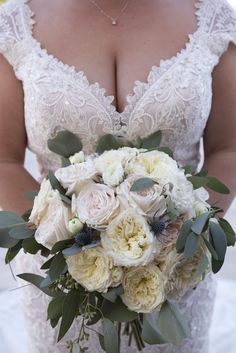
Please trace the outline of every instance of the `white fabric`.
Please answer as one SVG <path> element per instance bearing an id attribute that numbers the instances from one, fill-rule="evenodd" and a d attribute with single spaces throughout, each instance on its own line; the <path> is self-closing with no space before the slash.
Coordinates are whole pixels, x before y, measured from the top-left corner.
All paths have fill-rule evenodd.
<path id="1" fill-rule="evenodd" d="M 17 78 L 23 82 L 25 110 L 25 123 L 27 132 L 29 149 L 36 153 L 41 166 L 41 177 L 49 170 L 59 168 L 59 159 L 47 149 L 47 140 L 59 130 L 68 129 L 79 135 L 83 141 L 85 153 L 93 152 L 98 137 L 106 133 L 112 133 L 125 139 L 134 140 L 139 136 L 143 137 L 160 128 L 163 132 L 163 144 L 171 147 L 180 165 L 193 163 L 197 166 L 199 162 L 199 143 L 208 119 L 212 100 L 212 71 L 219 62 L 221 55 L 227 50 L 229 42 L 236 43 L 236 17 L 234 11 L 225 0 L 196 0 L 196 15 L 199 23 L 196 31 L 190 35 L 185 47 L 175 56 L 167 60 L 162 60 L 159 66 L 154 65 L 151 69 L 146 82 L 135 81 L 134 94 L 127 96 L 127 105 L 122 113 L 118 113 L 112 103 L 114 97 L 105 95 L 105 91 L 98 83 L 90 84 L 83 72 L 63 63 L 48 53 L 32 35 L 33 15 L 27 0 L 10 0 L 0 8 L 0 51 L 7 59 L 13 67 Z M 145 351 L 149 353 L 207 353 L 207 340 L 214 295 L 213 279 L 209 276 L 197 289 L 189 292 L 179 304 L 191 324 L 192 339 L 185 341 L 180 349 L 175 348 L 170 345 L 163 346 L 147 347 Z M 66 352 L 66 344 L 62 342 L 56 345 L 56 334 L 46 322 L 46 307 L 47 299 L 36 289 L 30 286 L 25 289 L 24 304 L 26 319 L 31 339 L 30 353 L 53 353 Z M 20 272 L 37 272 L 42 261 L 41 257 L 23 256 L 19 263 Z M 89 343 L 89 352 L 100 352 L 96 338 L 92 336 Z M 72 338 L 78 329 L 75 325 L 70 334 Z M 133 353 L 137 349 L 131 348 L 123 352 Z"/>

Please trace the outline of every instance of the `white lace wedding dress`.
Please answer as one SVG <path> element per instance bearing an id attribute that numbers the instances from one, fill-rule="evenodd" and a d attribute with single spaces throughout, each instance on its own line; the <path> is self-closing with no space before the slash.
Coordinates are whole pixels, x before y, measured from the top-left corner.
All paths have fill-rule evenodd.
<path id="1" fill-rule="evenodd" d="M 159 129 L 163 130 L 163 144 L 171 147 L 180 165 L 192 163 L 199 164 L 199 143 L 211 110 L 212 90 L 212 71 L 219 62 L 221 56 L 227 49 L 230 42 L 236 43 L 236 17 L 234 11 L 225 0 L 200 0 L 195 3 L 198 26 L 195 32 L 190 35 L 185 47 L 175 56 L 152 67 L 146 82 L 136 81 L 133 93 L 127 96 L 127 105 L 122 113 L 118 113 L 112 103 L 114 97 L 106 95 L 105 91 L 98 83 L 90 84 L 83 72 L 63 63 L 48 53 L 33 36 L 34 15 L 30 8 L 30 4 L 25 0 L 10 0 L 0 7 L 0 51 L 13 67 L 17 78 L 22 81 L 24 90 L 25 124 L 28 137 L 28 146 L 37 156 L 40 165 L 42 178 L 51 169 L 59 167 L 59 158 L 47 149 L 47 140 L 59 130 L 68 129 L 81 136 L 86 154 L 92 152 L 100 135 L 111 133 L 132 141 L 139 136 L 143 137 Z M 196 290 L 189 291 L 179 303 L 179 307 L 185 314 L 190 324 L 192 335 L 192 339 L 186 339 L 180 349 L 169 345 L 145 347 L 145 353 L 207 353 L 208 334 L 215 292 L 213 276 L 208 276 Z M 65 341 L 74 338 L 78 326 L 74 326 L 63 342 L 56 344 L 57 331 L 51 329 L 46 319 L 46 310 L 47 298 L 32 285 L 23 290 L 23 304 L 30 342 L 29 353 L 52 353 L 67 352 Z M 25 255 L 18 260 L 20 272 L 38 272 L 43 259 Z M 89 353 L 101 352 L 96 336 L 91 334 L 89 345 Z M 136 352 L 136 347 L 122 348 L 123 352 L 132 353 Z"/>

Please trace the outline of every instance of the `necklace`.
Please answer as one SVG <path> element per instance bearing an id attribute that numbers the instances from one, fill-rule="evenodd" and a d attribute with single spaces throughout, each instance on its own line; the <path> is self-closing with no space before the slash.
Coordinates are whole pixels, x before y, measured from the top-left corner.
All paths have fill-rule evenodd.
<path id="1" fill-rule="evenodd" d="M 126 9 L 130 0 L 127 0 L 123 7 L 122 8 L 119 14 L 117 15 L 119 16 L 113 17 L 108 14 L 97 4 L 95 0 L 89 0 L 102 14 L 111 20 L 113 26 L 117 25 L 117 22 L 119 18 Z"/>

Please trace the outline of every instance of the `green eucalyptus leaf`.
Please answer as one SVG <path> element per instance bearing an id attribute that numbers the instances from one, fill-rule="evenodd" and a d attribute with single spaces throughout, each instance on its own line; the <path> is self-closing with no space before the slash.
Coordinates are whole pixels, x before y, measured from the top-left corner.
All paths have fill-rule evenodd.
<path id="1" fill-rule="evenodd" d="M 130 191 L 137 192 L 138 192 L 151 187 L 157 183 L 152 179 L 147 177 L 143 177 L 135 181 L 132 186 L 130 190 Z"/>
<path id="2" fill-rule="evenodd" d="M 56 253 L 61 251 L 68 247 L 68 246 L 73 244 L 74 240 L 72 239 L 65 239 L 67 240 L 63 240 L 56 242 L 58 243 L 55 243 L 51 250 L 51 254 L 56 254 Z"/>
<path id="3" fill-rule="evenodd" d="M 49 304 L 47 309 L 47 313 L 48 317 L 47 319 L 54 320 L 59 318 L 62 316 L 63 306 L 65 298 L 65 296 L 58 296 L 60 297 L 53 298 Z"/>
<path id="4" fill-rule="evenodd" d="M 61 166 L 62 168 L 67 167 L 71 165 L 71 163 L 69 159 L 70 158 L 61 157 Z"/>
<path id="5" fill-rule="evenodd" d="M 168 341 L 176 346 L 180 347 L 181 344 L 183 339 L 191 337 L 190 336 L 190 330 L 184 317 L 180 312 L 177 307 L 176 305 L 170 304 L 167 300 L 162 306 L 159 314 L 158 323 L 160 330 Z"/>
<path id="6" fill-rule="evenodd" d="M 129 310 L 119 297 L 118 297 L 116 301 L 115 305 L 111 302 L 105 299 L 102 307 L 102 311 L 105 317 L 113 321 L 124 322 L 129 322 L 134 320 L 138 318 L 138 314 L 135 312 Z"/>
<path id="7" fill-rule="evenodd" d="M 193 257 L 196 252 L 198 248 L 199 236 L 193 232 L 191 232 L 188 236 L 185 245 L 184 252 L 184 256 L 187 258 Z"/>
<path id="8" fill-rule="evenodd" d="M 39 191 L 29 191 L 31 192 L 27 192 L 24 194 L 26 198 L 33 202 L 35 198 L 38 194 Z"/>
<path id="9" fill-rule="evenodd" d="M 210 252 L 212 256 L 215 260 L 218 260 L 218 254 L 216 252 L 214 248 L 209 241 L 208 241 L 204 235 L 201 235 L 202 239 L 204 240 L 205 244 Z"/>
<path id="10" fill-rule="evenodd" d="M 205 272 L 207 269 L 209 265 L 209 261 L 207 256 L 205 255 L 203 255 L 200 260 L 198 267 L 195 274 L 197 277 L 201 277 Z"/>
<path id="11" fill-rule="evenodd" d="M 78 254 L 82 251 L 82 247 L 81 247 L 76 244 L 72 245 L 71 247 L 67 248 L 62 251 L 63 255 L 68 256 L 73 256 Z"/>
<path id="12" fill-rule="evenodd" d="M 35 254 L 40 250 L 42 249 L 42 245 L 38 243 L 37 242 L 34 237 L 32 237 L 28 239 L 24 239 L 22 243 L 22 246 L 26 252 L 31 254 Z"/>
<path id="13" fill-rule="evenodd" d="M 119 340 L 118 333 L 112 321 L 106 318 L 104 318 L 103 321 L 103 326 L 104 344 L 106 353 L 119 353 Z"/>
<path id="14" fill-rule="evenodd" d="M 104 338 L 104 336 L 103 335 L 99 333 L 98 335 L 99 339 L 99 342 L 101 347 L 105 352 Z"/>
<path id="15" fill-rule="evenodd" d="M 123 287 L 121 286 L 117 287 L 111 289 L 106 293 L 102 293 L 102 296 L 109 301 L 113 303 L 115 303 L 117 299 L 117 297 L 123 294 L 124 292 Z"/>
<path id="16" fill-rule="evenodd" d="M 212 258 L 212 270 L 214 274 L 215 272 L 215 274 L 219 272 L 223 265 L 224 261 L 218 260 L 214 260 L 216 259 Z"/>
<path id="17" fill-rule="evenodd" d="M 82 144 L 78 136 L 69 131 L 64 130 L 57 133 L 56 137 L 48 140 L 48 148 L 53 152 L 65 158 L 68 158 L 81 150 L 82 150 Z"/>
<path id="18" fill-rule="evenodd" d="M 66 193 L 66 191 L 55 176 L 53 172 L 51 171 L 49 171 L 47 177 L 50 182 L 51 185 L 54 190 L 58 190 L 61 195 L 65 195 Z"/>
<path id="19" fill-rule="evenodd" d="M 5 264 L 9 264 L 17 255 L 22 248 L 22 242 L 20 241 L 13 247 L 8 249 L 8 250 L 5 256 Z"/>
<path id="20" fill-rule="evenodd" d="M 227 220 L 223 218 L 220 218 L 218 221 L 222 229 L 226 235 L 227 239 L 227 245 L 230 246 L 234 246 L 236 241 L 235 232 Z"/>
<path id="21" fill-rule="evenodd" d="M 200 177 L 204 177 L 207 176 L 208 172 L 208 170 L 204 167 L 203 167 L 200 172 L 196 174 L 196 175 Z"/>
<path id="22" fill-rule="evenodd" d="M 9 233 L 9 229 L 0 229 L 0 247 L 5 248 L 11 248 L 15 247 L 18 243 L 19 241 L 18 239 L 14 239 L 10 237 Z"/>
<path id="23" fill-rule="evenodd" d="M 158 151 L 163 152 L 170 156 L 172 159 L 173 157 L 173 152 L 170 148 L 162 146 L 160 147 L 158 147 Z"/>
<path id="24" fill-rule="evenodd" d="M 212 177 L 208 176 L 207 179 L 208 179 L 207 186 L 211 189 L 219 193 L 224 194 L 230 194 L 230 190 L 229 189 L 223 182 L 219 181 L 216 177 Z"/>
<path id="25" fill-rule="evenodd" d="M 41 246 L 41 256 L 42 256 L 47 258 L 50 254 L 50 250 L 47 248 L 43 246 Z"/>
<path id="26" fill-rule="evenodd" d="M 21 216 L 24 221 L 27 222 L 29 221 L 29 218 L 31 214 L 32 210 L 32 209 L 33 208 L 29 209 L 22 214 Z"/>
<path id="27" fill-rule="evenodd" d="M 100 154 L 106 151 L 114 149 L 115 150 L 116 150 L 123 146 L 122 145 L 114 135 L 110 134 L 105 134 L 107 135 L 102 136 L 99 140 L 97 145 L 96 152 Z"/>
<path id="28" fill-rule="evenodd" d="M 63 305 L 62 314 L 62 318 L 58 337 L 58 341 L 60 341 L 64 336 L 70 328 L 74 320 L 78 313 L 79 302 L 80 298 L 79 292 L 75 290 L 71 290 L 65 297 Z"/>
<path id="29" fill-rule="evenodd" d="M 19 226 L 12 228 L 9 232 L 10 237 L 16 239 L 20 240 L 27 239 L 33 237 L 35 233 L 35 229 L 30 229 L 23 225 L 24 226 Z"/>
<path id="30" fill-rule="evenodd" d="M 195 219 L 193 223 L 191 228 L 193 232 L 199 235 L 202 234 L 202 233 L 208 224 L 209 218 L 212 214 L 212 211 L 207 211 L 209 212 L 204 213 Z"/>
<path id="31" fill-rule="evenodd" d="M 192 183 L 192 184 L 195 190 L 196 189 L 197 189 L 201 187 L 206 186 L 208 182 L 208 178 L 207 177 L 191 176 L 186 178 Z"/>
<path id="32" fill-rule="evenodd" d="M 52 285 L 55 281 L 56 280 L 52 280 L 48 274 L 47 277 L 43 279 L 43 280 L 40 285 L 40 288 L 46 288 L 51 286 L 49 285 Z"/>
<path id="33" fill-rule="evenodd" d="M 224 261 L 225 256 L 227 247 L 227 239 L 225 234 L 223 230 L 218 223 L 212 222 L 210 222 L 209 226 L 209 230 L 211 238 L 213 242 L 213 244 L 212 244 L 218 255 L 218 260 L 220 261 Z"/>
<path id="34" fill-rule="evenodd" d="M 44 263 L 41 267 L 42 271 L 43 270 L 49 269 L 51 264 L 53 260 L 53 257 L 52 257 Z"/>
<path id="35" fill-rule="evenodd" d="M 188 235 L 191 233 L 191 227 L 193 223 L 193 221 L 192 220 L 188 220 L 184 222 L 180 230 L 180 231 L 176 244 L 176 248 L 178 252 L 179 252 L 183 251 L 185 246 Z"/>
<path id="36" fill-rule="evenodd" d="M 161 141 L 162 137 L 162 133 L 161 130 L 160 130 L 153 133 L 147 137 L 143 139 L 142 138 L 141 148 L 148 149 L 155 149 L 160 146 Z"/>
<path id="37" fill-rule="evenodd" d="M 3 229 L 7 228 L 11 228 L 11 227 L 16 225 L 20 225 L 23 223 L 25 224 L 24 220 L 19 216 L 15 213 L 7 211 L 0 211 L 0 230 Z"/>
<path id="38" fill-rule="evenodd" d="M 59 254 L 55 255 L 51 263 L 49 270 L 49 275 L 52 281 L 56 280 L 62 274 L 67 270 L 67 265 L 64 256 L 63 257 L 62 253 L 57 253 Z"/>
<path id="39" fill-rule="evenodd" d="M 195 172 L 196 166 L 194 165 L 187 165 L 183 167 L 185 175 L 189 174 L 193 174 Z"/>
<path id="40" fill-rule="evenodd" d="M 43 292 L 49 296 L 54 297 L 59 295 L 54 293 L 48 288 L 41 288 L 41 284 L 44 279 L 44 277 L 34 274 L 28 273 L 24 273 L 22 274 L 16 275 L 20 278 L 34 285 Z"/>
<path id="41" fill-rule="evenodd" d="M 152 313 L 144 314 L 143 317 L 142 336 L 141 334 L 143 340 L 147 343 L 151 345 L 168 343 L 168 342 L 161 332 L 158 325 L 157 320 L 157 318 L 158 314 L 154 312 Z"/>

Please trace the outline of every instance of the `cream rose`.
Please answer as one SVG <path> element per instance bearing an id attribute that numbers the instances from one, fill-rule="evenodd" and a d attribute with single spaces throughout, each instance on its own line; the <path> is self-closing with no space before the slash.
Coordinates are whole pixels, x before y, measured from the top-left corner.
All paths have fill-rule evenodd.
<path id="1" fill-rule="evenodd" d="M 106 169 L 102 174 L 102 176 L 104 183 L 110 186 L 115 186 L 119 184 L 123 181 L 124 174 L 124 170 L 121 164 L 122 163 L 114 163 L 110 165 L 106 168 Z"/>
<path id="2" fill-rule="evenodd" d="M 117 214 L 119 211 L 119 200 L 115 196 L 113 189 L 106 185 L 92 182 L 85 184 L 77 197 L 72 197 L 72 210 L 80 219 L 84 223 L 96 228 L 102 228 L 106 227 Z"/>
<path id="3" fill-rule="evenodd" d="M 57 190 L 53 190 L 52 188 L 49 180 L 43 179 L 40 188 L 38 195 L 35 197 L 33 207 L 29 220 L 31 222 L 38 226 L 41 220 L 44 216 L 47 211 L 48 206 L 53 199 L 59 196 L 59 192 Z"/>
<path id="4" fill-rule="evenodd" d="M 47 209 L 47 211 L 41 220 L 39 225 L 36 231 L 35 236 L 36 241 L 44 246 L 49 249 L 51 249 L 55 243 L 61 240 L 69 239 L 72 235 L 68 228 L 69 220 L 71 217 L 71 212 L 69 208 L 65 206 L 61 200 L 59 195 L 52 199 Z"/>
<path id="5" fill-rule="evenodd" d="M 148 265 L 143 267 L 137 267 L 129 269 L 125 274 L 122 282 L 124 293 L 121 297 L 126 306 L 132 311 L 140 313 L 147 313 L 151 312 L 155 310 L 159 310 L 162 304 L 165 300 L 165 278 L 161 272 L 158 267 L 153 264 Z"/>
<path id="6" fill-rule="evenodd" d="M 105 232 L 101 232 L 101 242 L 107 254 L 113 258 L 116 265 L 129 267 L 134 266 L 144 265 L 151 262 L 154 256 L 157 251 L 156 240 L 145 219 L 134 210 L 130 208 L 123 211 L 110 223 Z"/>
<path id="7" fill-rule="evenodd" d="M 149 151 L 151 152 L 140 153 L 137 157 L 132 159 L 126 166 L 126 172 L 129 174 L 134 174 L 146 176 L 153 178 L 163 186 L 164 184 L 168 183 L 169 179 L 173 174 L 178 173 L 178 166 L 175 160 L 174 160 L 165 153 L 160 151 Z"/>
<path id="8" fill-rule="evenodd" d="M 156 184 L 151 187 L 138 192 L 134 191 L 130 191 L 131 188 L 135 181 L 143 177 L 144 176 L 133 175 L 129 175 L 124 182 L 119 185 L 116 190 L 119 199 L 122 206 L 122 208 L 126 208 L 130 207 L 135 209 L 140 214 L 152 217 L 155 214 L 157 218 L 164 214 L 166 210 L 167 206 L 165 197 L 162 195 L 162 188 L 160 185 Z"/>
<path id="9" fill-rule="evenodd" d="M 68 270 L 72 277 L 79 283 L 89 291 L 97 291 L 102 293 L 107 292 L 108 288 L 114 285 L 116 286 L 121 283 L 123 273 L 121 269 L 115 268 L 113 262 L 112 258 L 109 257 L 101 246 L 99 246 L 94 248 L 86 249 L 79 253 L 78 255 L 67 257 L 66 261 L 68 266 Z M 115 269 L 116 269 L 116 276 L 114 273 Z"/>
<path id="10" fill-rule="evenodd" d="M 84 184 L 85 183 L 92 179 L 96 178 L 97 172 L 92 161 L 93 160 L 90 160 L 85 162 L 77 164 L 74 164 L 64 168 L 59 168 L 55 173 L 56 178 L 57 178 L 64 188 L 67 189 L 67 194 L 70 195 L 74 193 L 78 194 L 81 188 Z"/>

